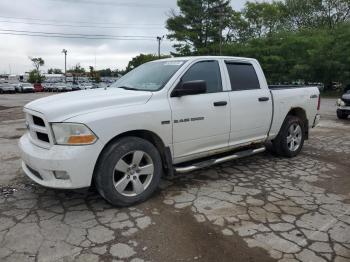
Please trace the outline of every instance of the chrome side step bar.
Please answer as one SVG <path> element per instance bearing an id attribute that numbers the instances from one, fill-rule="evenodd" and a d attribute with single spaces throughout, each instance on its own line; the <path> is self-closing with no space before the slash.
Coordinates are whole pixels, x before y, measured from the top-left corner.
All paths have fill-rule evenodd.
<path id="1" fill-rule="evenodd" d="M 252 149 L 246 150 L 234 153 L 233 155 L 229 155 L 224 157 L 213 159 L 208 160 L 201 162 L 196 163 L 189 166 L 181 167 L 175 167 L 175 172 L 180 173 L 185 173 L 200 169 L 207 167 L 225 162 L 232 160 L 238 159 L 249 156 L 264 152 L 267 149 L 264 147 L 260 147 L 262 148 Z"/>

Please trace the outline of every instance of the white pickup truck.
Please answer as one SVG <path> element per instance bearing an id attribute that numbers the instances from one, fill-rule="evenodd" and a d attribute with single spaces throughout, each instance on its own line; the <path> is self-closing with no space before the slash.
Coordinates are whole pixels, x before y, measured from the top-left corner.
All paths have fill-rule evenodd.
<path id="1" fill-rule="evenodd" d="M 162 175 L 188 172 L 222 162 L 252 155 L 264 151 L 266 143 L 271 142 L 276 154 L 287 157 L 294 157 L 300 152 L 311 128 L 316 126 L 319 120 L 320 97 L 318 87 L 269 87 L 259 63 L 254 59 L 230 57 L 184 57 L 160 60 L 144 64 L 124 76 L 109 88 L 81 91 L 42 98 L 27 104 L 24 108 L 28 131 L 19 141 L 23 161 L 22 166 L 25 173 L 38 184 L 51 188 L 72 189 L 89 187 L 93 182 L 102 196 L 111 203 L 118 206 L 127 206 L 143 201 L 151 196 L 159 184 Z"/>

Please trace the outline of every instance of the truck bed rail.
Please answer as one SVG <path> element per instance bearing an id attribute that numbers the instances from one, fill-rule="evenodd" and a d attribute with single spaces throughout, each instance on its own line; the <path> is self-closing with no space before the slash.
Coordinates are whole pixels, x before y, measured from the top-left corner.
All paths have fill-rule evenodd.
<path id="1" fill-rule="evenodd" d="M 268 85 L 269 89 L 275 90 L 284 89 L 291 89 L 302 88 L 315 87 L 319 87 L 316 85 Z"/>

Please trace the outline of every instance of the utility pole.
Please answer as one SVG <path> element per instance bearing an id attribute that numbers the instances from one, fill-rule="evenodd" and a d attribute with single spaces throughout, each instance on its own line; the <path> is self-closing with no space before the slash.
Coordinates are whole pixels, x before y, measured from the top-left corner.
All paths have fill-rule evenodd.
<path id="1" fill-rule="evenodd" d="M 157 36 L 158 46 L 158 56 L 160 60 L 161 56 L 161 49 L 160 51 L 161 46 L 161 42 L 164 37 L 165 36 L 159 37 L 161 36 Z"/>
<path id="2" fill-rule="evenodd" d="M 219 41 L 220 39 L 219 46 L 219 52 L 221 57 L 222 53 L 222 31 L 223 23 L 222 18 L 223 14 L 223 10 L 221 8 L 220 12 L 221 10 L 220 15 L 220 23 L 219 28 L 220 26 L 219 31 L 220 29 L 219 36 Z"/>
<path id="3" fill-rule="evenodd" d="M 96 71 L 96 51 L 95 49 L 94 56 L 94 67 Z"/>
<path id="4" fill-rule="evenodd" d="M 225 10 L 225 6 L 228 4 L 223 3 L 216 7 L 218 11 L 215 13 L 219 15 L 219 49 L 220 57 L 222 54 L 222 33 L 224 28 L 223 27 L 223 19 L 225 14 L 226 16 Z"/>
<path id="5" fill-rule="evenodd" d="M 66 73 L 67 69 L 67 51 L 68 50 L 64 49 L 63 48 L 62 53 L 64 53 L 65 57 L 65 82 L 67 82 L 67 74 L 66 76 L 67 72 Z"/>

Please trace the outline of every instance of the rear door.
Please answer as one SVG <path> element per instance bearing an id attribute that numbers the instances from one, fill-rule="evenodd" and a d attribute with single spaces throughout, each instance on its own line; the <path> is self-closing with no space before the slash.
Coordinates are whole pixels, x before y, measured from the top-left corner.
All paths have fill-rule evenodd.
<path id="1" fill-rule="evenodd" d="M 272 114 L 272 100 L 270 92 L 268 88 L 260 88 L 263 86 L 256 72 L 259 67 L 249 62 L 245 62 L 225 61 L 228 77 L 228 85 L 231 86 L 231 90 L 229 94 L 231 106 L 231 124 L 229 145 L 237 145 L 249 142 L 262 140 L 266 138 L 271 124 Z"/>
<path id="2" fill-rule="evenodd" d="M 175 158 L 187 158 L 207 151 L 224 148 L 228 146 L 230 127 L 230 114 L 229 93 L 223 91 L 222 76 L 218 60 L 207 60 L 197 62 L 191 65 L 189 69 L 183 74 L 180 81 L 185 82 L 199 80 L 204 80 L 207 84 L 207 94 L 192 95 L 180 97 L 169 97 L 169 102 L 171 107 L 173 123 L 173 145 Z"/>

